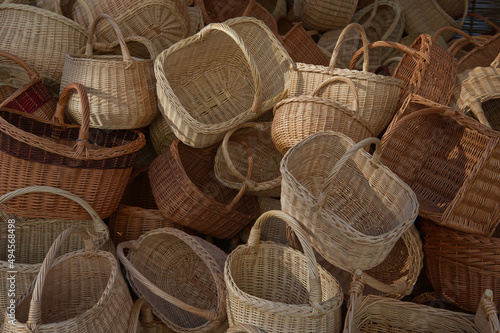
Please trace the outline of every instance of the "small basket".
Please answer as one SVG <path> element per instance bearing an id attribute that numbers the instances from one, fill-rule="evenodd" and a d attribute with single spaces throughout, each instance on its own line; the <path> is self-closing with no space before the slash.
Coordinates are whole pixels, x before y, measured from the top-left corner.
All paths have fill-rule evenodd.
<path id="1" fill-rule="evenodd" d="M 171 329 L 176 332 L 211 332 L 215 333 L 224 332 L 227 327 L 226 308 L 226 290 L 223 278 L 223 266 L 226 259 L 226 254 L 216 246 L 202 239 L 172 228 L 162 228 L 144 234 L 138 240 L 120 243 L 117 248 L 118 257 L 127 271 L 127 277 L 134 291 L 138 296 L 147 300 L 154 314 Z M 128 255 L 124 254 L 124 249 L 128 249 Z"/>
<path id="2" fill-rule="evenodd" d="M 328 131 L 313 134 L 291 148 L 284 156 L 281 165 L 282 179 L 282 189 L 281 202 L 283 211 L 294 217 L 299 221 L 312 245 L 327 261 L 347 271 L 358 269 L 367 270 L 381 264 L 386 258 L 399 238 L 410 228 L 418 214 L 418 202 L 414 192 L 388 168 L 380 163 L 380 157 L 382 153 L 380 140 L 373 138 L 367 138 L 355 144 L 352 139 L 340 133 Z M 369 144 L 376 144 L 375 153 L 371 157 L 367 152 L 360 149 Z"/>
<path id="3" fill-rule="evenodd" d="M 303 22 L 305 28 L 322 31 L 333 30 L 345 27 L 351 20 L 355 12 L 358 1 L 356 0 L 295 0 L 293 4 L 293 10 L 298 19 Z"/>
<path id="4" fill-rule="evenodd" d="M 224 277 L 228 294 L 227 312 L 230 325 L 241 324 L 253 325 L 267 332 L 302 332 L 313 333 L 332 332 L 336 333 L 341 331 L 341 318 L 340 307 L 343 301 L 343 293 L 335 278 L 317 264 L 311 247 L 302 232 L 297 221 L 290 216 L 280 211 L 269 211 L 260 216 L 251 231 L 248 244 L 239 246 L 229 254 L 225 263 Z M 260 231 L 263 224 L 273 217 L 277 217 L 283 220 L 293 229 L 305 250 L 305 254 L 281 244 L 260 241 Z"/>

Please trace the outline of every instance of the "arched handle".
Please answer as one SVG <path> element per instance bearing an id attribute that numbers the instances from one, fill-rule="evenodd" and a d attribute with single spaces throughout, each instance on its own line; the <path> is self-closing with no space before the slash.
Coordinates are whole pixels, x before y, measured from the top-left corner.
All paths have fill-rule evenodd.
<path id="1" fill-rule="evenodd" d="M 472 41 L 466 38 L 460 38 L 451 43 L 448 49 L 448 52 L 454 56 L 456 56 L 459 51 L 463 49 L 463 47 L 464 47 L 472 43 Z M 479 42 L 482 45 L 486 42 L 490 40 L 492 37 L 488 36 L 473 36 L 472 39 Z"/>
<path id="2" fill-rule="evenodd" d="M 43 262 L 35 280 L 29 310 L 28 319 L 26 323 L 27 328 L 32 332 L 38 332 L 38 327 L 42 324 L 41 313 L 41 302 L 43 287 L 48 274 L 52 266 L 57 253 L 62 243 L 72 234 L 78 234 L 83 238 L 85 245 L 85 252 L 90 253 L 97 252 L 97 248 L 89 232 L 82 228 L 78 227 L 72 227 L 62 232 L 56 239 L 50 248 Z"/>
<path id="3" fill-rule="evenodd" d="M 130 314 L 128 326 L 127 333 L 137 333 L 139 329 L 139 326 L 147 327 L 151 325 L 153 321 L 154 317 L 151 311 L 151 309 L 147 301 L 144 298 L 140 298 L 135 301 L 132 310 Z M 142 324 L 140 326 L 139 320 L 139 314 L 142 318 Z"/>
<path id="4" fill-rule="evenodd" d="M 470 17 L 474 17 L 478 18 L 492 27 L 496 32 L 496 33 L 500 33 L 500 27 L 498 26 L 493 22 L 482 15 L 481 15 L 477 13 L 470 12 L 466 14 L 466 15 Z"/>
<path id="5" fill-rule="evenodd" d="M 7 58 L 13 61 L 18 65 L 24 69 L 27 73 L 31 81 L 32 80 L 41 79 L 41 75 L 32 68 L 24 61 L 16 56 L 10 53 L 0 50 L 0 56 Z"/>
<path id="6" fill-rule="evenodd" d="M 72 7 L 72 13 L 73 19 L 75 16 L 75 8 L 76 10 L 77 6 L 81 6 L 85 12 L 86 13 L 89 24 L 90 25 L 94 20 L 91 8 L 90 7 L 86 2 L 85 0 L 76 0 Z M 85 27 L 88 28 L 88 27 L 89 26 Z"/>
<path id="7" fill-rule="evenodd" d="M 433 43 L 437 43 L 437 41 L 440 35 L 444 32 L 450 31 L 460 35 L 468 40 L 477 47 L 477 46 L 481 46 L 481 44 L 477 42 L 474 38 L 463 31 L 453 27 L 449 26 L 445 26 L 436 31 L 434 35 L 432 37 L 432 41 Z"/>
<path id="8" fill-rule="evenodd" d="M 352 102 L 353 104 L 353 108 L 357 116 L 359 116 L 359 99 L 356 86 L 352 80 L 346 77 L 340 76 L 334 76 L 336 77 L 331 77 L 322 82 L 312 93 L 311 96 L 316 97 L 323 88 L 330 84 L 334 82 L 342 82 L 346 83 L 349 87 L 354 96 L 354 98 Z"/>
<path id="9" fill-rule="evenodd" d="M 188 304 L 181 300 L 167 293 L 158 287 L 135 268 L 125 255 L 124 253 L 124 249 L 136 249 L 140 246 L 138 239 L 133 241 L 128 241 L 120 243 L 117 247 L 117 255 L 120 261 L 130 274 L 153 293 L 164 300 L 173 304 L 180 309 L 187 311 L 210 321 L 215 321 L 221 316 L 216 311 L 200 309 Z"/>
<path id="10" fill-rule="evenodd" d="M 362 25 L 363 28 L 367 28 L 365 27 L 370 26 L 371 23 L 375 17 L 377 13 L 378 7 L 378 0 L 375 0 L 373 4 L 369 5 L 372 6 L 373 6 L 373 8 L 369 17 Z"/>
<path id="11" fill-rule="evenodd" d="M 261 329 L 256 326 L 248 324 L 239 323 L 232 326 L 225 332 L 228 333 L 265 333 Z"/>
<path id="12" fill-rule="evenodd" d="M 226 206 L 227 211 L 232 211 L 236 205 L 241 199 L 245 193 L 249 186 L 248 184 L 252 182 L 250 178 L 252 174 L 254 166 L 253 163 L 253 156 L 249 146 L 247 145 L 245 141 L 240 140 L 236 138 L 233 138 L 232 141 L 234 141 L 240 144 L 245 150 L 247 154 L 248 158 L 248 163 L 247 176 L 246 176 L 242 186 L 238 193 L 233 199 L 230 204 Z M 248 182 L 246 181 L 248 178 Z"/>
<path id="13" fill-rule="evenodd" d="M 338 172 L 345 164 L 356 152 L 362 148 L 367 145 L 375 144 L 376 148 L 370 162 L 376 166 L 380 165 L 380 159 L 382 154 L 381 143 L 380 139 L 374 137 L 370 137 L 362 140 L 354 145 L 344 153 L 344 155 L 340 158 L 332 169 L 327 177 L 325 182 L 321 190 L 316 205 L 312 208 L 316 210 L 322 209 L 325 203 L 328 196 L 328 190 Z"/>
<path id="14" fill-rule="evenodd" d="M 343 30 L 338 39 L 332 54 L 329 66 L 329 70 L 332 71 L 335 69 L 335 66 L 340 53 L 340 48 L 346 37 L 348 32 L 351 30 L 356 29 L 360 32 L 362 39 L 363 46 L 362 47 L 364 51 L 365 55 L 363 62 L 363 71 L 368 72 L 369 68 L 369 60 L 368 49 L 367 44 L 368 46 L 368 40 L 364 28 L 360 24 L 356 23 L 352 23 L 347 26 Z M 354 67 L 350 68 L 353 69 Z M 351 63 L 352 65 L 352 60 Z"/>

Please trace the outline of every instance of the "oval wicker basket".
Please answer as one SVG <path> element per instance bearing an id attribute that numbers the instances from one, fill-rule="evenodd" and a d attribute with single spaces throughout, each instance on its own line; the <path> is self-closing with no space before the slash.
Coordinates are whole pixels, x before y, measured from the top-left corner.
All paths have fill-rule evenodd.
<path id="1" fill-rule="evenodd" d="M 355 12 L 358 0 L 295 0 L 293 4 L 293 9 L 296 16 L 299 20 L 303 22 L 304 26 L 309 29 L 315 29 L 321 31 L 333 30 L 345 27 L 351 20 Z"/>

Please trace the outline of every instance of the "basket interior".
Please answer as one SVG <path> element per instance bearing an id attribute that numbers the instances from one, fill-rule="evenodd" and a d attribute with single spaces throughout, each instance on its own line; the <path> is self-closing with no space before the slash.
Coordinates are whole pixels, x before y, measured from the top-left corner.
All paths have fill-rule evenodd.
<path id="1" fill-rule="evenodd" d="M 158 209 L 152 191 L 147 172 L 142 172 L 133 179 L 129 184 L 125 190 L 124 194 L 121 201 L 125 205 L 138 207 L 146 209 Z"/>
<path id="2" fill-rule="evenodd" d="M 497 130 L 495 131 L 500 131 L 500 97 L 492 99 L 491 99 L 482 103 L 482 107 L 486 117 L 492 129 Z"/>
<path id="3" fill-rule="evenodd" d="M 4 85 L 0 84 L 0 104 L 8 98 L 14 93 L 18 90 L 14 87 L 9 85 Z"/>

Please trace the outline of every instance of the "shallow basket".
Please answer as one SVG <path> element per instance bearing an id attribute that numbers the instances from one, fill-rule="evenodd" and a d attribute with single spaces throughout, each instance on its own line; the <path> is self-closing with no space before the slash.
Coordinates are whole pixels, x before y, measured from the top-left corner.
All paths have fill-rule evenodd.
<path id="1" fill-rule="evenodd" d="M 141 236 L 138 240 L 120 243 L 117 248 L 118 257 L 127 271 L 127 277 L 134 291 L 138 296 L 147 300 L 154 314 L 171 329 L 176 332 L 224 332 L 227 327 L 226 308 L 226 291 L 223 278 L 223 266 L 226 259 L 226 254 L 216 246 L 202 239 L 172 228 L 163 228 L 151 231 Z M 124 254 L 124 249 L 128 249 L 128 255 Z"/>
<path id="2" fill-rule="evenodd" d="M 228 300 L 227 305 L 228 320 L 230 325 L 239 324 L 248 324 L 253 325 L 267 332 L 302 332 L 307 333 L 340 332 L 341 326 L 341 318 L 340 307 L 343 301 L 343 293 L 335 278 L 319 266 L 316 261 L 311 247 L 302 232 L 297 221 L 290 216 L 280 211 L 269 211 L 260 216 L 251 231 L 248 244 L 239 246 L 229 254 L 225 264 L 224 277 L 227 289 Z M 278 217 L 287 223 L 295 232 L 305 250 L 305 254 L 281 244 L 260 241 L 260 230 L 263 224 L 273 217 Z"/>
<path id="3" fill-rule="evenodd" d="M 356 0 L 295 0 L 293 4 L 293 9 L 296 16 L 304 25 L 307 29 L 315 29 L 321 31 L 333 30 L 345 27 L 351 20 L 355 12 L 358 1 Z"/>
<path id="4" fill-rule="evenodd" d="M 373 138 L 367 138 L 355 144 L 352 139 L 340 133 L 328 131 L 314 134 L 292 147 L 285 155 L 281 163 L 282 181 L 282 193 L 281 198 L 282 210 L 297 219 L 300 223 L 313 247 L 329 262 L 345 270 L 352 271 L 359 268 L 365 270 L 375 267 L 384 261 L 402 234 L 410 228 L 418 214 L 418 203 L 414 192 L 403 181 L 380 162 L 381 148 L 380 140 Z M 369 144 L 376 144 L 376 150 L 373 156 L 360 149 Z"/>

